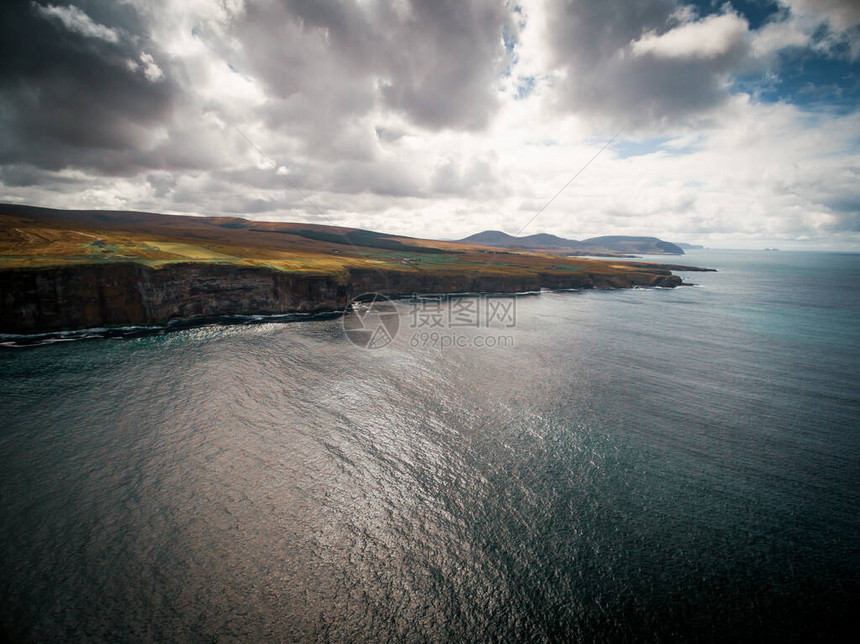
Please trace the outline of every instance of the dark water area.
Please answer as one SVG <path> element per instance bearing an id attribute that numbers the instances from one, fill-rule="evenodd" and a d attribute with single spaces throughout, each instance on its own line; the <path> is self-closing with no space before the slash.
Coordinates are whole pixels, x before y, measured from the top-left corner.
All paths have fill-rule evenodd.
<path id="1" fill-rule="evenodd" d="M 339 319 L 218 325 L 0 349 L 0 625 L 7 640 L 48 642 L 487 641 L 826 641 L 839 639 L 839 626 L 854 628 L 860 589 L 860 254 L 691 250 L 682 261 L 720 269 L 683 276 L 699 285 L 685 288 L 542 294 L 517 299 L 513 326 L 439 329 L 446 338 L 456 332 L 461 346 L 442 346 L 414 326 L 416 304 L 398 303 L 402 324 L 392 344 L 373 351 L 351 344 Z"/>

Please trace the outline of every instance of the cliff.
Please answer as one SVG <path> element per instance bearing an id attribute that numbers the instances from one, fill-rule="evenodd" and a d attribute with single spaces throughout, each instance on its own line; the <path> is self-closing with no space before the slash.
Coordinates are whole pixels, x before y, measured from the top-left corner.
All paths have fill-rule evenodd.
<path id="1" fill-rule="evenodd" d="M 266 314 L 342 310 L 349 301 L 347 288 L 331 277 L 301 276 L 250 267 L 209 264 L 175 264 L 158 270 L 131 263 L 113 263 L 34 269 L 16 269 L 0 271 L 0 331 L 16 333 L 39 332 L 116 325 L 137 325 L 160 324 L 176 319 L 243 314 Z"/>
<path id="2" fill-rule="evenodd" d="M 114 211 L 75 211 L 0 204 L 0 333 L 35 333 L 94 327 L 165 324 L 170 321 L 238 315 L 255 315 L 344 311 L 352 300 L 368 292 L 398 297 L 423 294 L 536 291 L 540 289 L 603 289 L 639 286 L 676 286 L 682 283 L 670 270 L 702 270 L 689 267 L 574 258 L 559 253 L 518 251 L 394 236 L 364 230 L 299 223 L 272 222 Z"/>
<path id="3" fill-rule="evenodd" d="M 566 274 L 496 275 L 459 272 L 435 273 L 366 269 L 351 269 L 346 279 L 323 275 L 295 274 L 260 267 L 206 263 L 178 263 L 159 268 L 129 263 L 82 264 L 42 268 L 19 268 L 0 270 L 0 333 L 32 333 L 91 327 L 164 324 L 171 320 L 222 316 L 334 311 L 344 310 L 351 301 L 362 294 L 374 292 L 390 296 L 406 296 L 416 293 L 499 292 L 526 292 L 546 288 L 563 289 L 622 288 L 634 286 L 678 286 L 682 280 L 667 270 L 652 269 L 606 274 L 584 271 Z"/>

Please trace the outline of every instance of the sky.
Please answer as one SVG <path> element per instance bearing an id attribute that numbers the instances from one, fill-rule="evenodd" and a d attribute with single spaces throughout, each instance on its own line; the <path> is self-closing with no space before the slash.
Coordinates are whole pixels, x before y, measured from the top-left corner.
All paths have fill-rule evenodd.
<path id="1" fill-rule="evenodd" d="M 860 250 L 860 0 L 519 0 L 73 0 L 4 0 L 0 9 L 0 201 L 63 208 L 131 210 L 343 225 L 436 239 L 457 239 L 489 228 L 521 235 L 544 232 L 577 239 L 609 234 L 644 235 L 713 247 Z"/>

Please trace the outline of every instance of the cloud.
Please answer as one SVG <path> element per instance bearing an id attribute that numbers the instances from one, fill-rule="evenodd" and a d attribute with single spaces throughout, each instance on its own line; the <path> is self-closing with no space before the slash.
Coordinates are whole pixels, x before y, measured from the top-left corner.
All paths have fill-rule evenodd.
<path id="1" fill-rule="evenodd" d="M 769 61 L 775 54 L 788 49 L 806 48 L 813 44 L 813 35 L 811 30 L 805 29 L 794 18 L 780 21 L 768 22 L 754 33 L 752 43 L 752 52 L 755 57 Z"/>
<path id="2" fill-rule="evenodd" d="M 855 61 L 860 59 L 860 4 L 854 0 L 781 0 L 790 10 L 790 16 L 785 22 L 806 35 L 813 49 L 830 57 L 844 57 Z"/>
<path id="3" fill-rule="evenodd" d="M 625 125 L 634 129 L 661 128 L 673 123 L 681 125 L 697 123 L 729 99 L 728 82 L 730 75 L 746 66 L 751 43 L 747 21 L 726 7 L 722 13 L 697 20 L 691 9 L 679 10 L 674 2 L 665 0 L 645 0 L 632 7 L 621 0 L 579 0 L 565 2 L 551 1 L 547 30 L 554 63 L 562 73 L 557 104 L 560 109 L 583 114 L 595 120 L 613 123 L 615 128 Z"/>
<path id="4" fill-rule="evenodd" d="M 500 2 L 486 1 L 465 3 L 448 0 L 441 2 L 414 2 L 410 16 L 402 20 L 395 32 L 397 36 L 388 46 L 386 72 L 383 82 L 383 98 L 389 107 L 402 110 L 417 123 L 433 128 L 452 127 L 475 129 L 484 127 L 498 105 L 494 82 L 502 67 L 505 52 L 500 34 L 507 19 Z M 395 55 L 399 51 L 406 55 Z"/>
<path id="5" fill-rule="evenodd" d="M 140 61 L 142 65 L 144 76 L 151 82 L 158 82 L 164 78 L 164 74 L 161 68 L 156 63 L 153 57 L 149 54 L 143 51 L 140 56 Z"/>
<path id="6" fill-rule="evenodd" d="M 368 192 L 378 195 L 397 197 L 406 197 L 416 195 L 422 188 L 422 176 L 402 164 L 395 162 L 366 162 L 346 161 L 335 164 L 330 173 L 331 179 L 330 189 L 336 192 L 350 194 Z"/>
<path id="7" fill-rule="evenodd" d="M 492 158 L 481 158 L 471 159 L 464 163 L 456 158 L 448 157 L 437 166 L 432 174 L 431 191 L 440 195 L 470 195 L 487 197 L 492 196 L 497 197 L 504 193 L 503 187 L 498 181 L 493 168 L 497 159 Z"/>
<path id="8" fill-rule="evenodd" d="M 75 5 L 63 6 L 50 5 L 44 6 L 32 1 L 32 5 L 39 14 L 47 19 L 56 19 L 67 29 L 87 37 L 100 39 L 112 43 L 119 43 L 119 36 L 116 30 L 95 22 L 85 13 Z"/>
<path id="9" fill-rule="evenodd" d="M 631 46 L 633 55 L 639 57 L 652 56 L 658 59 L 690 59 L 713 60 L 728 56 L 735 52 L 745 52 L 748 46 L 748 22 L 733 12 L 725 14 L 709 16 L 699 21 L 684 23 L 660 35 L 654 30 L 649 31 L 641 38 L 633 42 Z"/>
<path id="10" fill-rule="evenodd" d="M 145 52 L 140 54 L 139 60 L 127 59 L 126 64 L 129 70 L 136 73 L 139 69 L 145 78 L 153 83 L 158 82 L 164 78 L 164 72 L 156 63 L 153 57 Z"/>
<path id="11" fill-rule="evenodd" d="M 860 4 L 855 0 L 781 0 L 791 8 L 792 12 L 802 15 L 815 16 L 826 21 L 835 29 L 843 31 L 850 29 L 860 24 Z"/>
<path id="12" fill-rule="evenodd" d="M 226 36 L 242 46 L 228 53 L 223 41 L 209 35 L 208 40 L 245 74 L 261 82 L 274 101 L 268 115 L 272 123 L 301 122 L 316 130 L 357 118 L 380 106 L 401 114 L 412 123 L 433 130 L 445 128 L 482 129 L 499 105 L 495 83 L 506 53 L 499 33 L 508 16 L 500 0 L 481 0 L 465 3 L 452 0 L 416 0 L 399 3 L 359 2 L 317 3 L 294 0 L 283 2 L 254 0 L 227 27 Z"/>
<path id="13" fill-rule="evenodd" d="M 145 28 L 136 12 L 129 5 L 94 4 L 100 13 L 97 18 L 73 5 L 40 5 L 26 1 L 10 0 L 0 7 L 0 41 L 4 46 L 0 58 L 0 163 L 28 163 L 54 171 L 68 166 L 97 167 L 110 174 L 131 172 L 140 167 L 142 152 L 156 148 L 164 135 L 164 129 L 182 92 L 177 83 L 169 79 L 157 60 L 161 57 L 160 48 L 148 40 Z M 135 69 L 128 64 L 128 60 L 137 61 Z M 57 32 L 58 24 L 63 30 L 60 38 Z M 148 53 L 142 52 L 141 45 L 146 45 Z"/>

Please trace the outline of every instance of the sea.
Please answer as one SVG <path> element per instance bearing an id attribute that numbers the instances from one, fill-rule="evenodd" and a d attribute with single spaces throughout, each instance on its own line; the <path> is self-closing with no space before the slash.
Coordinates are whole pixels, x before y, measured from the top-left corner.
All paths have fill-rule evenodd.
<path id="1" fill-rule="evenodd" d="M 715 268 L 717 273 L 683 272 L 686 287 L 447 298 L 420 297 L 391 303 L 379 313 L 304 318 L 223 320 L 164 329 L 99 330 L 33 339 L 0 338 L 0 639 L 29 642 L 645 642 L 834 641 L 857 629 L 860 600 L 860 253 L 691 250 L 672 261 Z M 355 320 L 381 333 L 356 334 Z"/>

